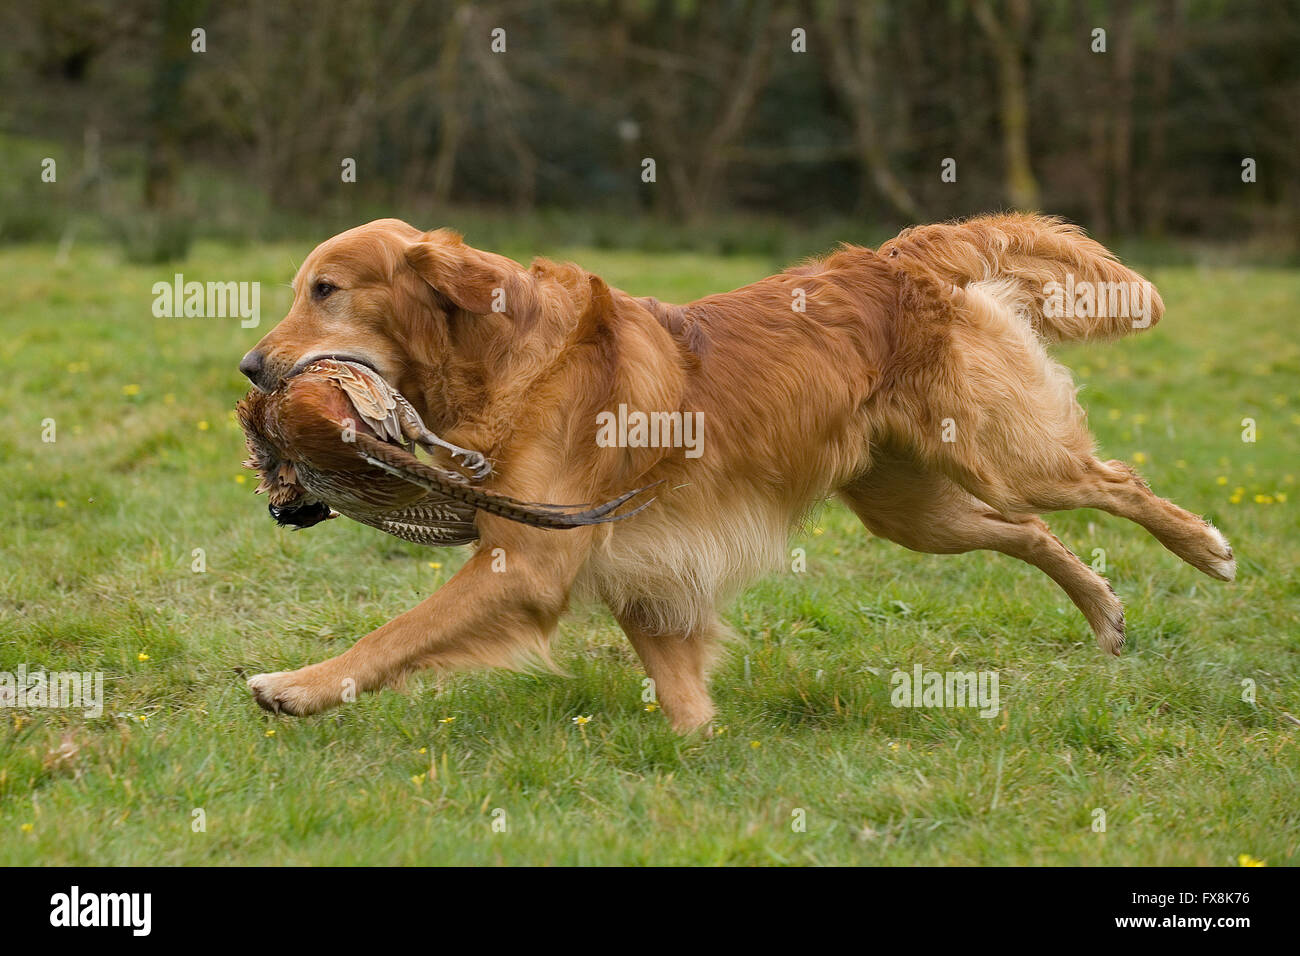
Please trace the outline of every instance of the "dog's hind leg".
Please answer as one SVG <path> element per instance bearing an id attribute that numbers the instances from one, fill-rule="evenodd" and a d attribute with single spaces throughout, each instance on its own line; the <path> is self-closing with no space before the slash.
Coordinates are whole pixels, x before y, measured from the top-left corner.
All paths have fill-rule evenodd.
<path id="1" fill-rule="evenodd" d="M 986 295 L 968 291 L 953 297 L 953 320 L 947 331 L 943 359 L 917 372 L 909 399 L 925 413 L 903 415 L 904 404 L 893 409 L 891 430 L 925 467 L 946 475 L 971 494 L 1005 516 L 1095 507 L 1141 524 L 1169 550 L 1209 576 L 1230 581 L 1236 572 L 1232 552 L 1225 538 L 1205 520 L 1155 495 L 1133 471 L 1119 461 L 1103 462 L 1094 457 L 1094 444 L 1068 372 L 1050 358 L 1024 322 Z"/>
<path id="2" fill-rule="evenodd" d="M 1132 520 L 1147 529 L 1163 546 L 1200 571 L 1219 580 L 1230 581 L 1235 578 L 1235 562 L 1232 549 L 1224 535 L 1204 519 L 1154 494 L 1142 479 L 1123 462 L 1116 460 L 1105 462 L 1090 458 L 1082 467 L 1078 475 L 1055 487 L 1025 487 L 1020 494 L 1038 510 L 1061 510 L 1090 507 Z"/>
<path id="3" fill-rule="evenodd" d="M 616 616 L 654 684 L 655 696 L 674 730 L 684 733 L 706 726 L 714 716 L 715 711 L 707 686 L 708 671 L 716 657 L 724 628 L 715 618 L 687 632 L 661 629 L 647 606 L 634 606 L 618 612 Z"/>
<path id="4" fill-rule="evenodd" d="M 871 471 L 840 491 L 840 495 L 872 533 L 915 551 L 944 554 L 962 553 L 974 550 L 994 550 L 1037 566 L 1061 587 L 1086 618 L 1103 650 L 1118 655 L 1124 642 L 1124 615 L 1122 605 L 1105 580 L 1078 558 L 1055 536 L 1041 519 L 1032 515 L 1003 516 L 944 477 L 903 459 L 878 455 Z"/>

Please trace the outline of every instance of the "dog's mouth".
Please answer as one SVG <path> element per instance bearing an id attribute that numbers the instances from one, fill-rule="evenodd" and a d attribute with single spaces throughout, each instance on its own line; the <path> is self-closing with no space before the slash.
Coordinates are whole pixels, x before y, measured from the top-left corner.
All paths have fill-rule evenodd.
<path id="1" fill-rule="evenodd" d="M 312 354 L 299 360 L 294 365 L 284 377 L 284 382 L 299 374 L 315 362 L 326 359 L 353 363 L 364 366 L 383 378 L 383 374 L 372 360 L 350 353 L 344 352 L 321 352 Z"/>

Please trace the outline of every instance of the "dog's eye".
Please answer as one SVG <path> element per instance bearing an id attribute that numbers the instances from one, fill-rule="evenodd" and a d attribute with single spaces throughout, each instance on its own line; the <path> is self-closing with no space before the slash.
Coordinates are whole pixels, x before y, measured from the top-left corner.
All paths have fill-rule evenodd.
<path id="1" fill-rule="evenodd" d="M 329 282 L 319 281 L 313 287 L 313 297 L 318 300 L 322 300 L 326 298 L 338 288 Z"/>

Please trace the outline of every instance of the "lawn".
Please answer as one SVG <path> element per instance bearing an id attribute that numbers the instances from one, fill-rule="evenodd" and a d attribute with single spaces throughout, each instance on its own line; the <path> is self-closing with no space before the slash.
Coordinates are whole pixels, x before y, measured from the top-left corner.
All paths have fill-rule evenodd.
<path id="1" fill-rule="evenodd" d="M 749 588 L 728 615 L 741 637 L 714 677 L 720 719 L 713 738 L 678 739 L 641 700 L 643 673 L 616 625 L 601 609 L 576 608 L 557 636 L 556 659 L 571 676 L 483 672 L 420 680 L 311 719 L 274 718 L 255 707 L 240 675 L 300 666 L 336 654 L 446 581 L 468 552 L 421 549 L 344 520 L 294 534 L 274 526 L 240 466 L 244 447 L 231 410 L 245 387 L 235 363 L 289 305 L 288 282 L 309 245 L 200 245 L 181 267 L 126 265 L 114 246 L 29 246 L 0 249 L 6 299 L 0 385 L 0 478 L 5 516 L 0 562 L 0 667 L 105 672 L 105 715 L 95 720 L 69 709 L 0 710 L 0 864 L 1236 864 L 1243 853 L 1274 866 L 1300 862 L 1300 724 L 1300 578 L 1300 454 L 1300 271 L 1198 267 L 1153 269 L 1169 311 L 1158 328 L 1131 339 L 1059 352 L 1076 373 L 1103 455 L 1135 462 L 1158 493 L 1214 520 L 1236 546 L 1240 578 L 1231 585 L 1210 581 L 1163 550 L 1138 526 L 1090 511 L 1052 516 L 1055 533 L 1090 563 L 1102 548 L 1108 577 L 1127 607 L 1129 647 L 1120 660 L 1101 654 L 1080 614 L 1040 571 L 1001 555 L 925 556 L 872 537 L 838 504 L 826 506 L 790 546 L 806 549 L 807 571 L 777 573 Z M 780 264 L 764 259 L 557 249 L 628 290 L 677 301 L 757 279 Z M 151 285 L 178 270 L 188 279 L 261 281 L 263 326 L 245 330 L 236 319 L 154 318 Z M 974 710 L 893 708 L 890 673 L 915 666 L 999 672 L 1002 711 L 988 720 Z M 1255 420 L 1255 442 L 1242 441 L 1244 418 Z"/>

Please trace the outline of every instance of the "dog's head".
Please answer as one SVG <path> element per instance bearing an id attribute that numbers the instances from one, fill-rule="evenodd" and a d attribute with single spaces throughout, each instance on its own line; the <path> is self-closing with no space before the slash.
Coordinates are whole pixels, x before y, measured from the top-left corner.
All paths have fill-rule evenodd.
<path id="1" fill-rule="evenodd" d="M 446 416 L 449 407 L 490 393 L 495 381 L 529 379 L 527 365 L 542 362 L 570 337 L 598 295 L 609 297 L 603 282 L 577 268 L 539 260 L 527 269 L 509 258 L 468 247 L 453 230 L 422 232 L 400 220 L 386 219 L 355 228 L 323 242 L 305 260 L 293 281 L 294 301 L 289 313 L 242 360 L 239 367 L 260 390 L 271 391 L 316 359 L 330 357 L 368 364 L 413 402 L 431 424 Z"/>

